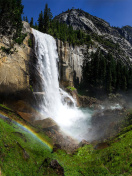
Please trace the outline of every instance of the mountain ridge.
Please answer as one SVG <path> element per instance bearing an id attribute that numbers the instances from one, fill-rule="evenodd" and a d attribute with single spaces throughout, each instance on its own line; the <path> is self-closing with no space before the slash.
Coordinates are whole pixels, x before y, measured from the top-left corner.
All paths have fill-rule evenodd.
<path id="1" fill-rule="evenodd" d="M 81 30 L 92 35 L 93 34 L 97 36 L 95 37 L 101 37 L 103 41 L 104 40 L 107 40 L 115 44 L 118 44 L 120 49 L 121 53 L 115 49 L 112 52 L 115 58 L 117 58 L 121 59 L 123 63 L 127 62 L 128 66 L 131 63 L 132 59 L 132 36 L 131 27 L 128 31 L 128 27 L 121 28 L 111 27 L 109 23 L 102 19 L 91 15 L 88 13 L 82 10 L 78 9 L 72 9 L 65 12 L 63 12 L 54 18 L 54 20 L 58 20 L 61 23 L 65 23 L 68 25 L 72 26 L 74 30 Z M 109 48 L 101 44 L 101 42 L 99 41 L 95 41 L 95 43 L 99 42 L 97 43 L 101 46 L 98 47 L 100 48 L 104 47 L 105 49 Z M 127 34 L 127 35 L 124 34 L 128 33 Z M 124 33 L 122 32 L 125 31 Z M 129 33 L 130 31 L 130 35 Z"/>

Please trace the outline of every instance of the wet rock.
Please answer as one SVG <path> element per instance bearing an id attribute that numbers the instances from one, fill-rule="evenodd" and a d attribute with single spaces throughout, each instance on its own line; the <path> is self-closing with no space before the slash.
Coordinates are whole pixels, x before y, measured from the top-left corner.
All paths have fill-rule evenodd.
<path id="1" fill-rule="evenodd" d="M 26 113 L 17 111 L 18 114 L 25 120 L 30 123 L 34 123 L 33 122 L 35 119 L 34 115 L 30 113 Z"/>
<path id="2" fill-rule="evenodd" d="M 74 90 L 68 89 L 70 88 L 65 88 L 65 91 L 69 93 L 73 98 L 76 102 L 76 104 L 79 108 L 81 106 L 80 101 L 77 90 L 76 89 Z M 74 88 L 74 87 L 73 86 L 73 88 Z"/>
<path id="3" fill-rule="evenodd" d="M 33 121 L 35 122 L 33 124 L 38 126 L 42 128 L 42 129 L 46 129 L 55 128 L 56 130 L 60 128 L 59 127 L 55 121 L 51 118 L 46 118 L 46 119 Z"/>
<path id="4" fill-rule="evenodd" d="M 106 140 L 111 137 L 115 136 L 119 131 L 121 126 L 122 126 L 123 120 L 126 115 L 125 116 L 126 112 L 122 109 L 121 110 L 117 109 L 113 110 L 108 109 L 103 111 L 97 112 L 92 116 L 91 121 L 91 129 L 90 134 L 94 140 L 98 140 L 102 141 Z"/>
<path id="5" fill-rule="evenodd" d="M 109 144 L 106 142 L 102 142 L 104 143 L 100 143 L 95 146 L 94 149 L 98 150 L 103 149 L 109 147 Z"/>
<path id="6" fill-rule="evenodd" d="M 95 98 L 86 96 L 79 96 L 80 105 L 83 107 L 87 107 L 94 108 L 96 109 L 100 103 L 100 101 Z"/>
<path id="7" fill-rule="evenodd" d="M 64 103 L 65 103 L 69 106 L 73 106 L 73 103 L 69 97 L 65 97 L 64 99 Z"/>
<path id="8" fill-rule="evenodd" d="M 63 167 L 59 164 L 57 160 L 52 160 L 50 164 L 52 168 L 56 170 L 58 174 L 58 175 L 63 176 L 64 176 L 64 171 Z"/>
<path id="9" fill-rule="evenodd" d="M 87 141 L 85 140 L 83 140 L 79 143 L 79 147 L 83 147 L 83 146 L 91 144 Z"/>
<path id="10" fill-rule="evenodd" d="M 46 129 L 46 131 L 45 131 L 47 136 L 51 138 L 52 138 L 53 144 L 55 145 L 55 149 L 53 150 L 58 150 L 61 146 L 61 150 L 62 149 L 66 151 L 71 154 L 72 153 L 78 148 L 78 141 L 77 141 L 69 136 L 67 135 L 59 129 L 48 128 L 50 129 Z M 56 145 L 57 143 L 57 147 Z"/>

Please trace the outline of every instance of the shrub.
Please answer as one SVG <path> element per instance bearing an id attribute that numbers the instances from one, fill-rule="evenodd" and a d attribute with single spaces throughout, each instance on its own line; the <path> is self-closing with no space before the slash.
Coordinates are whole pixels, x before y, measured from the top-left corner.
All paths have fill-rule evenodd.
<path id="1" fill-rule="evenodd" d="M 0 49 L 7 54 L 12 54 L 13 52 L 12 53 L 11 48 L 6 48 L 1 46 L 1 48 Z"/>
<path id="2" fill-rule="evenodd" d="M 33 46 L 32 40 L 30 39 L 28 39 L 28 46 L 32 48 Z"/>
<path id="3" fill-rule="evenodd" d="M 27 35 L 28 34 L 21 34 L 20 36 L 13 40 L 20 45 L 21 45 L 23 41 Z"/>

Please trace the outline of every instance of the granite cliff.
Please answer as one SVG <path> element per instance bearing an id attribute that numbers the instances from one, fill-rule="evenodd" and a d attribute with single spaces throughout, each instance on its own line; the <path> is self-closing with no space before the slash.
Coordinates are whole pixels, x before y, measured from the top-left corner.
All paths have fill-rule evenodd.
<path id="1" fill-rule="evenodd" d="M 34 50 L 30 47 L 29 46 L 28 41 L 33 39 L 30 26 L 27 22 L 23 22 L 23 25 L 22 34 L 27 34 L 24 36 L 26 36 L 22 44 L 20 45 L 14 42 L 12 38 L 12 36 L 4 35 L 6 36 L 0 36 L 0 85 L 0 94 L 2 98 L 5 94 L 7 96 L 12 95 L 18 98 L 27 98 L 27 95 L 31 93 L 31 87 L 32 81 L 34 78 L 34 74 L 33 70 L 34 66 L 35 58 Z"/>
<path id="2" fill-rule="evenodd" d="M 60 68 L 61 81 L 64 85 L 74 85 L 78 84 L 81 80 L 82 74 L 82 68 L 83 60 L 93 52 L 94 53 L 98 50 L 96 49 L 102 50 L 104 54 L 111 53 L 115 59 L 116 60 L 121 60 L 122 62 L 123 63 L 129 67 L 131 63 L 132 59 L 132 50 L 131 31 L 132 33 L 131 27 L 125 26 L 127 27 L 119 28 L 111 27 L 109 23 L 97 17 L 91 15 L 79 9 L 72 9 L 67 11 L 60 14 L 53 19 L 57 20 L 61 23 L 65 23 L 72 26 L 74 30 L 82 30 L 86 33 L 90 34 L 92 39 L 93 44 L 88 47 L 86 45 L 74 46 L 67 44 L 69 43 L 64 43 L 58 40 L 57 39 L 58 51 L 61 65 Z"/>
<path id="3" fill-rule="evenodd" d="M 64 87 L 71 86 L 75 86 L 79 84 L 82 78 L 82 67 L 84 59 L 90 56 L 92 52 L 95 53 L 98 49 L 102 51 L 104 55 L 111 52 L 116 60 L 121 60 L 124 64 L 130 66 L 132 58 L 131 31 L 132 31 L 130 26 L 126 26 L 120 29 L 120 28 L 111 27 L 109 23 L 99 18 L 93 16 L 81 10 L 77 9 L 73 9 L 62 13 L 54 18 L 60 22 L 65 23 L 73 26 L 74 30 L 82 30 L 85 32 L 90 34 L 92 42 L 90 46 L 85 45 L 85 44 L 77 46 L 70 45 L 68 42 L 64 42 L 57 39 L 56 40 L 60 62 L 59 63 L 60 82 Z M 5 93 L 20 95 L 22 97 L 30 92 L 37 78 L 35 75 L 35 61 L 36 61 L 34 52 L 33 47 L 29 46 L 28 40 L 34 40 L 31 29 L 28 23 L 23 22 L 23 28 L 22 33 L 27 35 L 21 45 L 15 44 L 10 36 L 0 36 L 0 46 L 6 50 L 0 49 L 0 55 L 1 59 L 0 60 L 0 92 L 2 96 Z M 10 48 L 12 49 L 10 53 L 5 52 Z M 11 48 L 12 44 L 14 46 Z"/>

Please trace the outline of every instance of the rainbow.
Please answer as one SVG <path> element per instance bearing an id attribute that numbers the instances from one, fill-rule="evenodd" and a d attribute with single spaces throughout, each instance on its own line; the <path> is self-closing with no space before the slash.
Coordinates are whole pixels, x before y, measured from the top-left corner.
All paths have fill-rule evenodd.
<path id="1" fill-rule="evenodd" d="M 53 147 L 53 145 L 51 144 L 37 133 L 38 132 L 34 132 L 36 131 L 34 130 L 30 127 L 23 123 L 17 120 L 11 119 L 13 118 L 8 117 L 4 114 L 0 114 L 3 116 L 7 118 L 9 118 L 15 122 L 16 124 L 22 128 L 23 128 L 28 132 L 30 133 L 35 137 L 42 143 L 48 147 L 48 149 L 52 151 Z"/>

